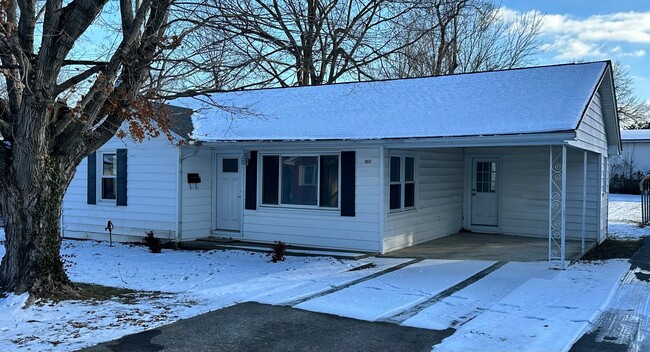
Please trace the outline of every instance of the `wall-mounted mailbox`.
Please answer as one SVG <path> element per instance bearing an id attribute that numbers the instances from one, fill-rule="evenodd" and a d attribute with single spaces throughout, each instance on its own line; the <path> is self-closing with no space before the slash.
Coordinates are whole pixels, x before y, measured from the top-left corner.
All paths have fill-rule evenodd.
<path id="1" fill-rule="evenodd" d="M 198 189 L 198 184 L 202 183 L 201 182 L 201 178 L 199 174 L 197 173 L 188 173 L 187 176 L 187 180 L 190 185 L 190 187 L 191 189 L 192 185 L 196 186 Z"/>

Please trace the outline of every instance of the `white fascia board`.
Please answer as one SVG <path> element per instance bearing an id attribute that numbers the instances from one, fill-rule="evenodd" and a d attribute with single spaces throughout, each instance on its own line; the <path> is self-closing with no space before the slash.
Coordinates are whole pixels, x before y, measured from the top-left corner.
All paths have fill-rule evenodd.
<path id="1" fill-rule="evenodd" d="M 574 139 L 576 135 L 575 132 L 561 132 L 557 133 L 549 133 L 531 134 L 509 135 L 481 136 L 449 137 L 424 139 L 413 139 L 385 141 L 386 148 L 435 148 L 458 147 L 483 147 L 530 146 L 565 145 L 567 140 Z"/>
<path id="2" fill-rule="evenodd" d="M 253 148 L 304 147 L 319 148 L 346 148 L 382 145 L 387 148 L 436 148 L 459 147 L 481 147 L 504 146 L 529 146 L 552 145 L 566 145 L 568 140 L 575 139 L 576 135 L 573 131 L 566 132 L 510 135 L 476 136 L 448 137 L 370 140 L 321 140 L 299 141 L 250 141 L 216 142 L 200 142 L 201 146 L 220 148 L 228 147 Z"/>

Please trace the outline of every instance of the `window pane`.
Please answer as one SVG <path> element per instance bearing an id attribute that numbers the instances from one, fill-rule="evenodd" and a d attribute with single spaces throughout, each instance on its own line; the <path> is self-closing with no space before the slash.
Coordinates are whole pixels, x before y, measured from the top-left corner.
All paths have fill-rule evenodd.
<path id="1" fill-rule="evenodd" d="M 278 205 L 279 170 L 279 156 L 263 156 L 262 161 L 262 204 L 267 204 Z"/>
<path id="2" fill-rule="evenodd" d="M 415 203 L 415 184 L 413 183 L 408 183 L 404 185 L 405 189 L 404 202 L 404 207 L 414 207 Z"/>
<path id="3" fill-rule="evenodd" d="M 102 199 L 116 199 L 116 179 L 114 178 L 102 178 Z"/>
<path id="4" fill-rule="evenodd" d="M 339 159 L 338 155 L 328 155 L 326 156 L 321 156 L 320 191 L 320 207 L 338 207 L 338 175 Z"/>
<path id="5" fill-rule="evenodd" d="M 109 176 L 115 176 L 116 174 L 116 155 L 114 154 L 105 153 L 104 155 L 103 153 L 102 175 Z"/>
<path id="6" fill-rule="evenodd" d="M 400 209 L 401 207 L 401 185 L 399 184 L 393 184 L 395 185 L 390 185 L 390 209 Z"/>
<path id="7" fill-rule="evenodd" d="M 239 172 L 238 171 L 239 159 L 229 158 L 231 159 L 223 159 L 222 162 L 222 172 L 235 173 Z"/>
<path id="8" fill-rule="evenodd" d="M 400 173 L 400 168 L 401 158 L 399 157 L 391 157 L 390 162 L 390 182 L 398 182 L 401 180 Z"/>
<path id="9" fill-rule="evenodd" d="M 406 157 L 405 160 L 405 181 L 414 181 L 414 158 L 412 157 Z"/>
<path id="10" fill-rule="evenodd" d="M 318 157 L 304 157 L 282 156 L 282 185 L 281 190 L 282 194 L 281 199 L 281 204 L 310 205 L 317 205 L 317 188 L 318 162 Z"/>

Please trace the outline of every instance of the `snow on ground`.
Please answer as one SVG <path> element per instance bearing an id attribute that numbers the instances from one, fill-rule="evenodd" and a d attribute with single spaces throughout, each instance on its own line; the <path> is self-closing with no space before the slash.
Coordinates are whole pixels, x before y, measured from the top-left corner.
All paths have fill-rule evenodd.
<path id="1" fill-rule="evenodd" d="M 425 260 L 401 269 L 324 296 L 307 301 L 296 306 L 296 308 L 372 321 L 385 318 L 414 306 L 463 281 L 473 275 L 485 269 L 495 263 L 488 261 Z"/>
<path id="2" fill-rule="evenodd" d="M 0 299 L 0 309 L 4 314 L 0 315 L 0 346 L 9 346 L 9 350 L 67 350 L 79 348 L 158 326 L 244 301 L 253 300 L 276 302 L 296 299 L 341 285 L 403 262 L 403 259 L 371 258 L 358 261 L 342 260 L 325 257 L 288 257 L 284 263 L 270 263 L 266 254 L 241 251 L 181 251 L 165 250 L 160 254 L 150 254 L 145 247 L 134 247 L 118 244 L 111 248 L 105 242 L 83 241 L 63 241 L 62 252 L 66 268 L 72 281 L 140 290 L 159 291 L 142 293 L 130 299 L 118 299 L 102 302 L 68 301 L 53 304 L 45 302 L 21 309 L 27 297 L 11 295 Z M 374 267 L 356 271 L 347 270 L 372 262 Z M 0 257 L 4 255 L 4 247 L 1 247 Z"/>
<path id="3" fill-rule="evenodd" d="M 641 200 L 640 195 L 618 194 L 609 194 L 608 218 L 609 222 L 620 223 L 618 222 L 633 223 L 631 222 L 640 223 L 641 221 Z"/>
<path id="4" fill-rule="evenodd" d="M 511 290 L 506 296 L 494 303 L 482 300 L 491 295 L 472 288 L 458 292 L 456 297 L 462 297 L 467 300 L 463 305 L 462 310 L 467 311 L 466 306 L 476 306 L 475 317 L 460 317 L 467 322 L 458 327 L 456 332 L 433 348 L 434 352 L 445 351 L 566 351 L 585 332 L 603 310 L 615 290 L 620 284 L 621 277 L 629 270 L 629 263 L 622 260 L 611 260 L 601 263 L 578 263 L 563 271 L 557 271 L 554 277 L 533 277 L 514 289 L 507 287 L 506 291 Z M 511 286 L 512 282 L 522 280 L 514 275 L 515 280 L 510 279 L 502 280 L 509 275 L 498 275 L 499 270 L 511 270 L 512 268 L 503 267 L 481 280 L 485 287 Z M 431 307 L 435 311 L 437 305 L 445 305 L 451 303 L 443 301 Z M 418 320 L 419 326 L 426 325 L 426 318 Z M 433 326 L 440 327 L 439 321 L 432 318 Z M 525 275 L 529 270 L 522 270 L 519 275 Z M 427 316 L 432 317 L 429 310 Z M 526 263 L 516 263 L 515 266 Z"/>
<path id="5" fill-rule="evenodd" d="M 502 299 L 513 290 L 532 278 L 552 279 L 558 276 L 559 270 L 549 270 L 548 262 L 532 262 L 528 263 L 516 262 L 510 262 L 490 274 L 484 278 L 446 298 L 409 319 L 401 325 L 441 330 L 463 324 L 490 308 Z"/>
<path id="6" fill-rule="evenodd" d="M 622 239 L 634 239 L 650 235 L 650 225 L 642 228 L 638 225 L 641 223 L 641 200 L 640 195 L 616 194 L 609 194 L 608 217 L 609 222 L 608 227 L 608 237 Z"/>
<path id="7" fill-rule="evenodd" d="M 138 290 L 137 294 L 100 302 L 87 301 L 39 302 L 23 309 L 28 296 L 9 295 L 0 299 L 0 349 L 52 351 L 77 349 L 245 301 L 283 304 L 315 295 L 405 262 L 410 259 L 369 258 L 357 261 L 318 257 L 287 257 L 286 262 L 271 264 L 265 254 L 240 251 L 183 251 L 163 250 L 163 254 L 151 254 L 144 248 L 118 244 L 113 247 L 104 242 L 82 241 L 63 241 L 62 252 L 66 269 L 73 281 Z M 563 350 L 578 338 L 603 309 L 630 264 L 614 260 L 601 263 L 579 263 L 563 271 L 548 270 L 547 263 L 509 263 L 476 282 L 426 308 L 404 321 L 402 325 L 434 329 L 456 328 L 456 332 L 435 347 L 433 351 Z M 490 266 L 494 262 L 478 261 L 426 260 L 299 304 L 297 308 L 369 320 L 393 318 Z M 611 237 L 636 238 L 650 234 L 650 228 L 639 228 L 640 201 L 638 196 L 610 194 L 609 211 L 610 216 L 609 231 Z M 356 271 L 348 270 L 372 262 L 372 267 Z M 4 241 L 4 231 L 0 228 L 0 241 Z M 4 256 L 4 246 L 0 246 L 0 257 Z"/>

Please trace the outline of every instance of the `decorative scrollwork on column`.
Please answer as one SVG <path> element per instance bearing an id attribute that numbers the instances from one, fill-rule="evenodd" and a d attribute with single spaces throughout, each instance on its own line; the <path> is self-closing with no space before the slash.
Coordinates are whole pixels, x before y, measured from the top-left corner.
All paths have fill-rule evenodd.
<path id="1" fill-rule="evenodd" d="M 549 222 L 549 261 L 553 264 L 558 264 L 564 269 L 565 254 L 566 206 L 566 146 L 550 146 L 550 171 L 549 210 L 550 215 Z"/>

